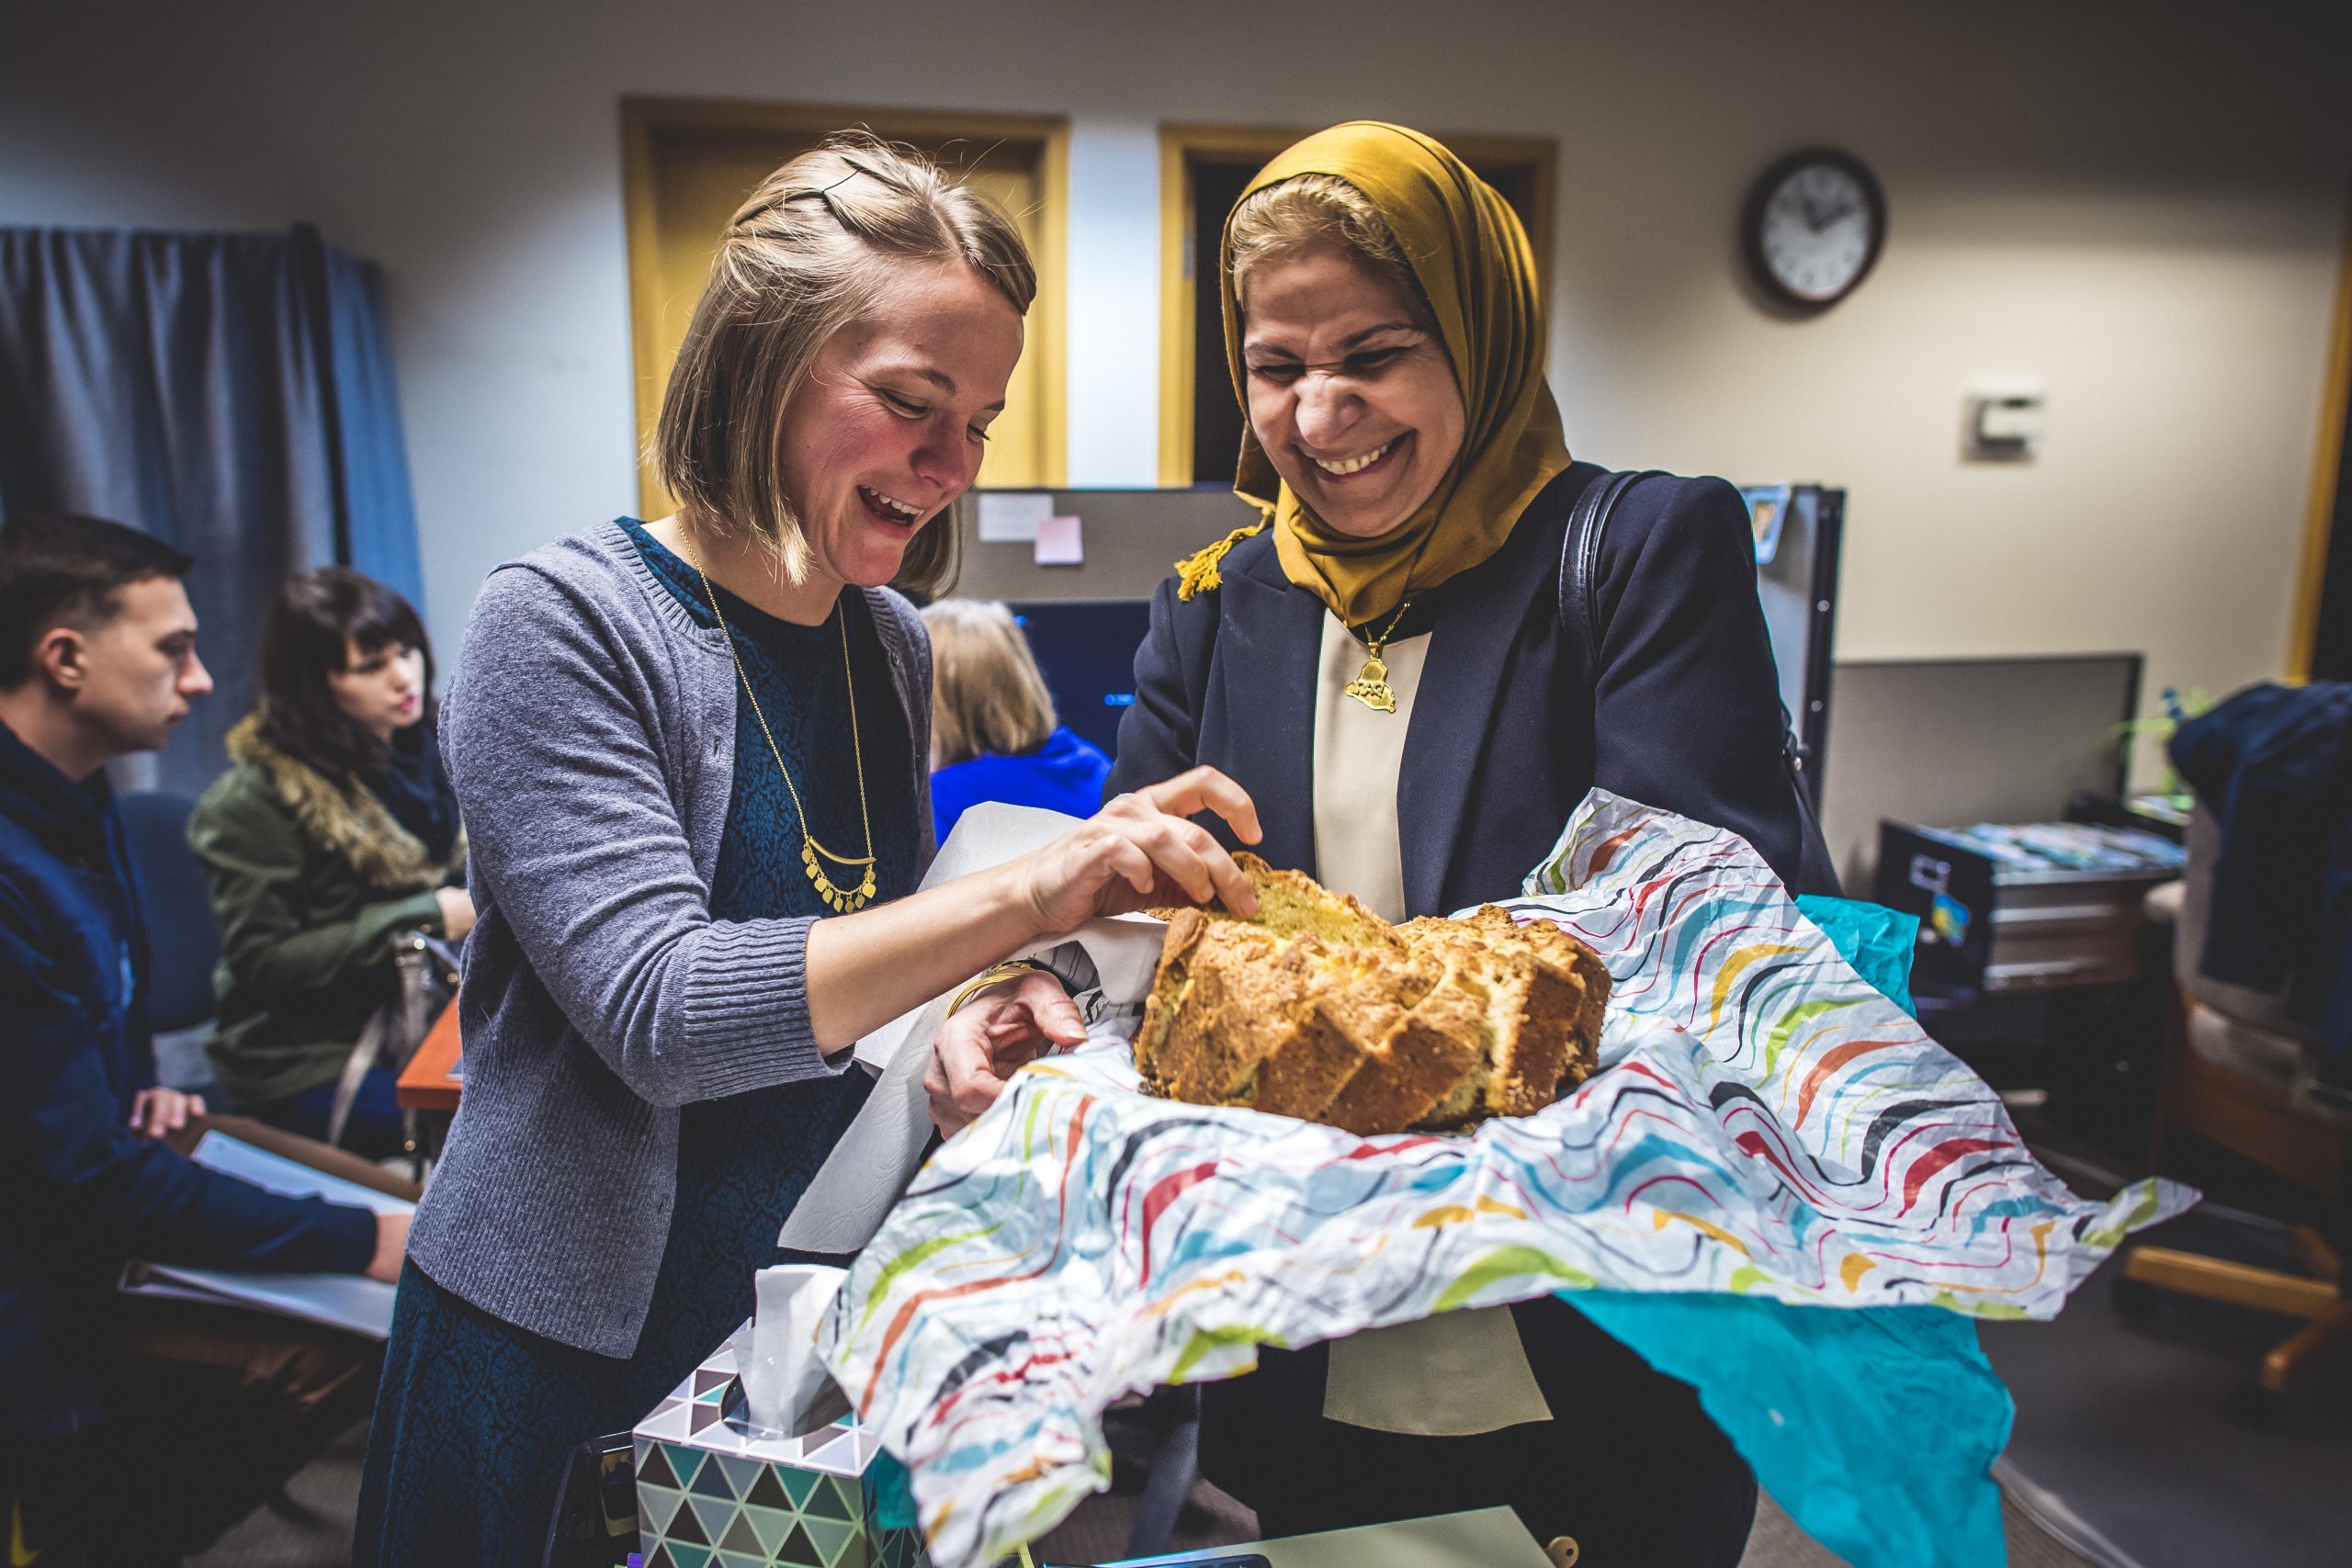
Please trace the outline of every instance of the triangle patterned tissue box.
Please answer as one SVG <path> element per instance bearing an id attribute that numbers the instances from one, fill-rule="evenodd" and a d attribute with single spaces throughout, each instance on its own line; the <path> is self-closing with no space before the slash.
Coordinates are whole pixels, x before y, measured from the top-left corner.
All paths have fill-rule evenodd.
<path id="1" fill-rule="evenodd" d="M 646 1568 L 740 1568 L 748 1564 L 786 1568 L 929 1568 L 919 1530 L 883 1525 L 874 1464 L 880 1447 L 871 1434 L 846 1419 L 803 1438 L 762 1437 L 744 1423 L 732 1340 L 695 1368 L 633 1431 L 641 1552 Z"/>

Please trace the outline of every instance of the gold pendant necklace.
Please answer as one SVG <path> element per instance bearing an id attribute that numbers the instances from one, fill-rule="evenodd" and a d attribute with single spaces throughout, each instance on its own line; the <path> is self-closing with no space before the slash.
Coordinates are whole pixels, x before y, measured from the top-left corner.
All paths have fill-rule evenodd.
<path id="1" fill-rule="evenodd" d="M 1411 604 L 1408 599 L 1401 604 L 1385 630 L 1367 641 L 1367 658 L 1360 671 L 1344 688 L 1344 693 L 1374 711 L 1393 714 L 1396 707 L 1395 694 L 1387 680 L 1387 669 L 1380 654 Z"/>
<path id="2" fill-rule="evenodd" d="M 808 814 L 775 740 L 707 574 L 696 561 L 695 566 L 729 647 L 741 681 L 772 756 L 783 776 L 801 826 L 803 843 L 801 858 L 807 875 L 826 905 L 841 914 L 856 911 L 872 899 L 876 890 L 876 863 L 865 784 L 845 615 L 838 604 L 857 785 L 867 851 L 863 858 L 840 856 L 816 841 L 809 829 Z M 824 861 L 862 874 L 857 886 L 846 891 L 834 883 L 825 869 Z"/>

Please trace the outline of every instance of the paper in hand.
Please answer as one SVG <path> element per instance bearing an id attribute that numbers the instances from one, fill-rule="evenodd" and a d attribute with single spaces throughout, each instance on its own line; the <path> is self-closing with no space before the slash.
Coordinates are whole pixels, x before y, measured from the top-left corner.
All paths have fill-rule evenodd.
<path id="1" fill-rule="evenodd" d="M 909 1011 L 858 1042 L 854 1058 L 880 1078 L 865 1103 L 792 1211 L 779 1236 L 779 1247 L 829 1255 L 854 1254 L 873 1235 L 919 1167 L 933 1130 L 922 1081 L 931 1044 L 946 1017 L 953 992 Z M 966 810 L 920 885 L 928 889 L 1037 850 L 1079 825 L 1080 818 L 1039 808 L 990 802 Z M 1049 935 L 1012 956 L 1039 956 L 1072 941 L 1082 946 L 1094 964 L 1104 997 L 1115 1002 L 1139 1001 L 1147 994 L 1163 942 L 1163 924 L 1147 915 L 1092 919 L 1074 933 Z"/>

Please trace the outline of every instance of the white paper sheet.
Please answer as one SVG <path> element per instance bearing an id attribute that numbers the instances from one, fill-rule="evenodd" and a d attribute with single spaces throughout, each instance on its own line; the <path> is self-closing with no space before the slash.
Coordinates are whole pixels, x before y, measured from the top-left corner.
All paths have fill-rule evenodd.
<path id="1" fill-rule="evenodd" d="M 355 1275 L 225 1270 L 133 1262 L 126 1267 L 119 1285 L 122 1292 L 244 1306 L 324 1324 L 379 1339 L 388 1338 L 395 1292 L 392 1285 Z M 216 1131 L 207 1133 L 190 1156 L 196 1163 L 288 1197 L 319 1196 L 332 1202 L 367 1208 L 376 1213 L 413 1214 L 414 1204 L 283 1157 Z"/>
<path id="2" fill-rule="evenodd" d="M 395 1296 L 394 1286 L 356 1275 L 267 1273 L 203 1269 L 133 1263 L 126 1268 L 119 1288 L 126 1293 L 156 1295 L 252 1308 L 326 1325 L 380 1340 L 389 1338 Z"/>
<path id="3" fill-rule="evenodd" d="M 288 1197 L 319 1196 L 335 1203 L 367 1208 L 377 1213 L 413 1214 L 414 1203 L 276 1155 L 217 1131 L 208 1131 L 189 1156 L 198 1164 Z"/>
<path id="4" fill-rule="evenodd" d="M 978 537 L 984 543 L 1031 543 L 1036 539 L 1039 524 L 1054 514 L 1053 497 L 1048 493 L 982 491 L 978 494 Z"/>

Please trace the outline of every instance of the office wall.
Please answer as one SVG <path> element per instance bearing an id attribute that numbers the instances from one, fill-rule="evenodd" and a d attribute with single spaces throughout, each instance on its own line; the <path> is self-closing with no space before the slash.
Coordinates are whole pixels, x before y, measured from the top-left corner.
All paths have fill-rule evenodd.
<path id="1" fill-rule="evenodd" d="M 1866 658 L 2146 649 L 2152 681 L 2226 687 L 2280 669 L 2351 160 L 2341 7 L 2001 0 L 1959 8 L 1806 0 L 1760 6 L 1675 0 L 1141 6 L 1017 0 L 981 8 L 877 0 L 834 6 L 725 0 L 528 6 L 417 0 L 395 10 L 269 3 L 130 6 L 12 7 L 0 29 L 0 222 L 275 227 L 302 218 L 388 268 L 435 637 L 453 649 L 476 582 L 495 560 L 632 502 L 631 413 L 616 100 L 630 92 L 1069 113 L 1071 117 L 1070 482 L 1148 485 L 1156 473 L 1158 121 L 1313 122 L 1367 113 L 1442 128 L 1552 134 L 1562 144 L 1553 366 L 1574 447 L 1604 462 L 1843 481 L 1852 490 L 1840 654 Z M 1732 227 L 1747 184 L 1772 155 L 1816 140 L 1843 143 L 1875 164 L 1893 204 L 1893 239 L 1874 277 L 1826 318 L 1797 322 L 1764 309 L 1741 280 Z M 1980 374 L 2039 377 L 2051 401 L 2047 455 L 2018 468 L 1958 461 L 1962 388 Z"/>

